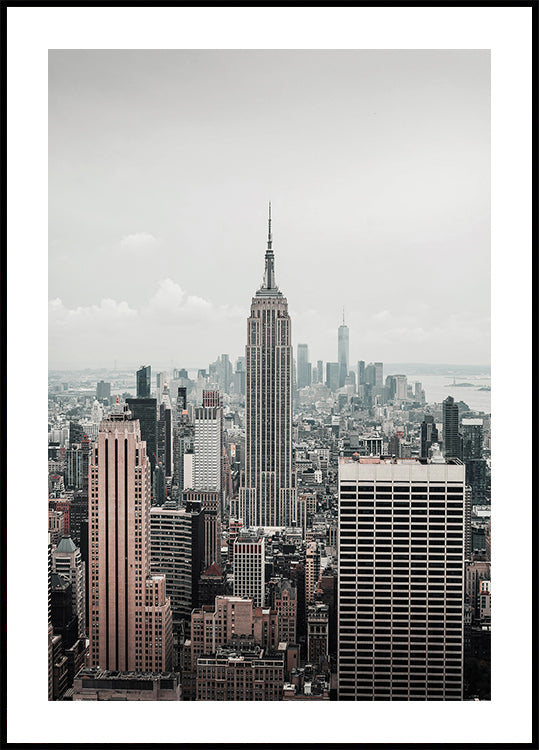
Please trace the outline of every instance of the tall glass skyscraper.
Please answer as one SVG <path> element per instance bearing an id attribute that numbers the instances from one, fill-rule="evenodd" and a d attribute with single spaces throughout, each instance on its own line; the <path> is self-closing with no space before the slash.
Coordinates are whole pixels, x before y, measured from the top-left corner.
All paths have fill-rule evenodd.
<path id="1" fill-rule="evenodd" d="M 462 438 L 459 432 L 459 409 L 452 396 L 448 396 L 443 402 L 443 434 L 444 456 L 449 457 L 462 459 Z"/>
<path id="2" fill-rule="evenodd" d="M 308 344 L 297 344 L 297 385 L 299 389 L 311 385 L 311 364 L 309 361 Z"/>
<path id="3" fill-rule="evenodd" d="M 348 375 L 349 361 L 349 330 L 344 321 L 344 309 L 343 311 L 343 323 L 338 329 L 338 352 L 339 374 L 339 387 L 343 387 L 345 384 L 346 376 Z"/>
<path id="4" fill-rule="evenodd" d="M 150 398 L 151 394 L 151 366 L 143 366 L 136 372 L 137 398 Z"/>
<path id="5" fill-rule="evenodd" d="M 246 349 L 246 419 L 245 474 L 240 493 L 240 514 L 245 525 L 266 526 L 288 526 L 295 524 L 296 510 L 296 498 L 295 477 L 292 464 L 292 371 L 293 355 L 291 341 L 291 323 L 286 299 L 276 285 L 275 279 L 271 229 L 271 208 L 270 204 L 267 245 L 263 283 L 252 300 Z"/>

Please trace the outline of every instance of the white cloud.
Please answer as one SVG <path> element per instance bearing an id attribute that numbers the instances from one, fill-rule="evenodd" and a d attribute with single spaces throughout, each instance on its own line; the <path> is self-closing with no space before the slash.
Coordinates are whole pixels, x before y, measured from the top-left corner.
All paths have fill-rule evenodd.
<path id="1" fill-rule="evenodd" d="M 210 362 L 216 357 L 215 346 L 224 347 L 223 352 L 236 352 L 238 342 L 243 343 L 241 320 L 247 317 L 247 309 L 227 305 L 217 306 L 201 296 L 188 294 L 173 279 L 167 278 L 160 281 L 153 295 L 138 309 L 131 308 L 127 302 L 106 298 L 98 304 L 67 308 L 59 297 L 49 301 L 49 340 L 51 367 L 72 360 L 72 366 L 100 366 L 103 361 L 117 356 L 124 357 L 131 351 L 133 357 L 157 361 L 170 361 L 171 353 L 176 354 L 180 348 L 183 362 L 189 366 L 200 346 L 202 328 L 206 349 L 204 355 Z"/>
<path id="2" fill-rule="evenodd" d="M 118 248 L 123 251 L 127 251 L 129 252 L 149 249 L 158 245 L 159 241 L 151 234 L 146 232 L 141 232 L 123 236 L 118 244 Z"/>

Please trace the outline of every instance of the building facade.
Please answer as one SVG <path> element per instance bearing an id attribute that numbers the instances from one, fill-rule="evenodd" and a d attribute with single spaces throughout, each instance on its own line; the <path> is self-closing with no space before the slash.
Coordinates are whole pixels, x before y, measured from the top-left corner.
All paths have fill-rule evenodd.
<path id="1" fill-rule="evenodd" d="M 443 402 L 443 439 L 444 455 L 448 458 L 455 458 L 462 459 L 462 438 L 459 432 L 459 409 L 452 396 L 448 396 Z"/>
<path id="2" fill-rule="evenodd" d="M 136 373 L 136 380 L 137 398 L 146 399 L 151 397 L 151 366 L 142 366 Z"/>
<path id="3" fill-rule="evenodd" d="M 255 605 L 259 607 L 264 606 L 265 592 L 265 574 L 264 537 L 253 536 L 246 534 L 240 534 L 234 544 L 233 565 L 234 577 L 233 596 L 246 597 L 252 599 Z"/>
<path id="4" fill-rule="evenodd" d="M 429 463 L 423 459 L 342 458 L 339 465 L 339 566 L 338 589 L 338 700 L 463 700 L 464 531 L 465 499 L 464 466 L 457 460 L 445 462 L 438 452 Z"/>
<path id="5" fill-rule="evenodd" d="M 151 508 L 150 516 L 151 540 L 151 570 L 154 575 L 166 575 L 166 592 L 170 600 L 173 628 L 179 630 L 183 621 L 188 621 L 193 607 L 198 607 L 198 581 L 203 568 L 204 548 L 204 514 L 200 511 L 188 511 L 184 508 L 179 509 L 174 502 L 167 502 L 164 506 Z"/>
<path id="6" fill-rule="evenodd" d="M 240 490 L 240 514 L 245 525 L 262 526 L 289 526 L 296 522 L 296 492 L 292 458 L 292 372 L 293 356 L 291 340 L 291 323 L 286 299 L 276 285 L 275 279 L 271 227 L 271 205 L 263 284 L 252 299 L 251 314 L 248 320 L 248 337 L 246 349 L 246 376 L 245 417 L 246 423 L 244 480 Z"/>
<path id="7" fill-rule="evenodd" d="M 141 438 L 139 420 L 131 420 L 129 411 L 121 411 L 118 403 L 116 409 L 101 423 L 97 441 L 94 445 L 90 460 L 89 479 L 89 609 L 90 665 L 111 670 L 128 671 L 132 670 L 143 671 L 155 663 L 155 647 L 150 655 L 146 629 L 150 624 L 147 615 L 147 597 L 154 599 L 154 589 L 162 592 L 165 586 L 150 580 L 150 463 L 146 455 L 146 446 Z M 159 609 L 161 621 L 161 669 L 170 669 L 168 662 L 170 629 L 170 599 L 162 597 L 151 605 L 151 618 L 155 621 Z"/>

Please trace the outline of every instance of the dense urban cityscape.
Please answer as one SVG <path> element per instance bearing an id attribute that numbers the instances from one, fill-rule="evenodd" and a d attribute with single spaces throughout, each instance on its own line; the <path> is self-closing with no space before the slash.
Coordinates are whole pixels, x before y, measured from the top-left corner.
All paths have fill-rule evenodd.
<path id="1" fill-rule="evenodd" d="M 382 362 L 350 361 L 350 339 L 359 348 L 355 331 L 346 325 L 346 309 L 335 310 L 335 362 L 309 359 L 317 342 L 293 342 L 288 300 L 278 286 L 270 204 L 262 284 L 253 297 L 245 335 L 240 327 L 237 360 L 224 353 L 195 370 L 173 365 L 166 371 L 145 363 L 133 369 L 50 370 L 48 444 L 49 700 L 311 701 L 316 700 L 490 700 L 491 566 L 490 367 L 423 367 L 423 381 L 412 366 L 398 371 Z M 432 399 L 428 372 L 446 380 Z"/>

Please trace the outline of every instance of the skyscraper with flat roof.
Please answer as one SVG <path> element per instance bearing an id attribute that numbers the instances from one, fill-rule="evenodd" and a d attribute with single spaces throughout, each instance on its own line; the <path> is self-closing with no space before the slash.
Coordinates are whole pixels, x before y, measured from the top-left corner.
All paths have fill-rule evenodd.
<path id="1" fill-rule="evenodd" d="M 146 444 L 146 454 L 150 461 L 152 472 L 157 464 L 157 400 L 154 398 L 127 398 L 126 402 L 131 413 L 132 419 L 139 421 L 140 427 L 141 438 Z"/>
<path id="2" fill-rule="evenodd" d="M 423 422 L 421 424 L 421 444 L 420 453 L 421 457 L 428 458 L 429 456 L 429 450 L 434 443 L 438 443 L 438 431 L 432 415 L 425 415 Z"/>
<path id="3" fill-rule="evenodd" d="M 263 526 L 288 526 L 295 523 L 296 511 L 296 492 L 292 458 L 292 364 L 291 323 L 286 299 L 276 285 L 272 244 L 270 203 L 267 245 L 263 283 L 252 300 L 247 332 L 245 417 L 246 423 L 245 448 L 245 471 L 239 499 L 240 513 L 245 525 Z"/>
<path id="4" fill-rule="evenodd" d="M 151 398 L 151 366 L 143 366 L 137 371 L 136 376 L 137 398 Z"/>
<path id="5" fill-rule="evenodd" d="M 462 458 L 462 438 L 459 432 L 459 409 L 452 396 L 448 396 L 443 402 L 443 439 L 444 455 L 448 458 Z"/>
<path id="6" fill-rule="evenodd" d="M 306 344 L 297 344 L 297 385 L 299 389 L 311 385 L 311 363 L 309 362 L 308 345 Z"/>
<path id="7" fill-rule="evenodd" d="M 139 421 L 130 419 L 131 414 L 117 403 L 116 409 L 100 425 L 98 437 L 91 454 L 89 472 L 89 608 L 90 666 L 122 671 L 162 671 L 171 669 L 172 649 L 172 628 L 169 598 L 165 596 L 165 578 L 150 576 L 150 499 L 151 477 L 145 443 L 141 438 Z"/>
<path id="8" fill-rule="evenodd" d="M 255 606 L 263 607 L 265 597 L 265 571 L 264 538 L 248 532 L 241 532 L 234 544 L 233 568 L 234 572 L 234 596 L 248 597 L 253 600 Z"/>
<path id="9" fill-rule="evenodd" d="M 432 459 L 341 458 L 339 464 L 339 565 L 338 588 L 338 700 L 463 700 L 463 655 L 465 488 L 464 465 L 457 459 L 445 461 L 436 449 Z"/>

